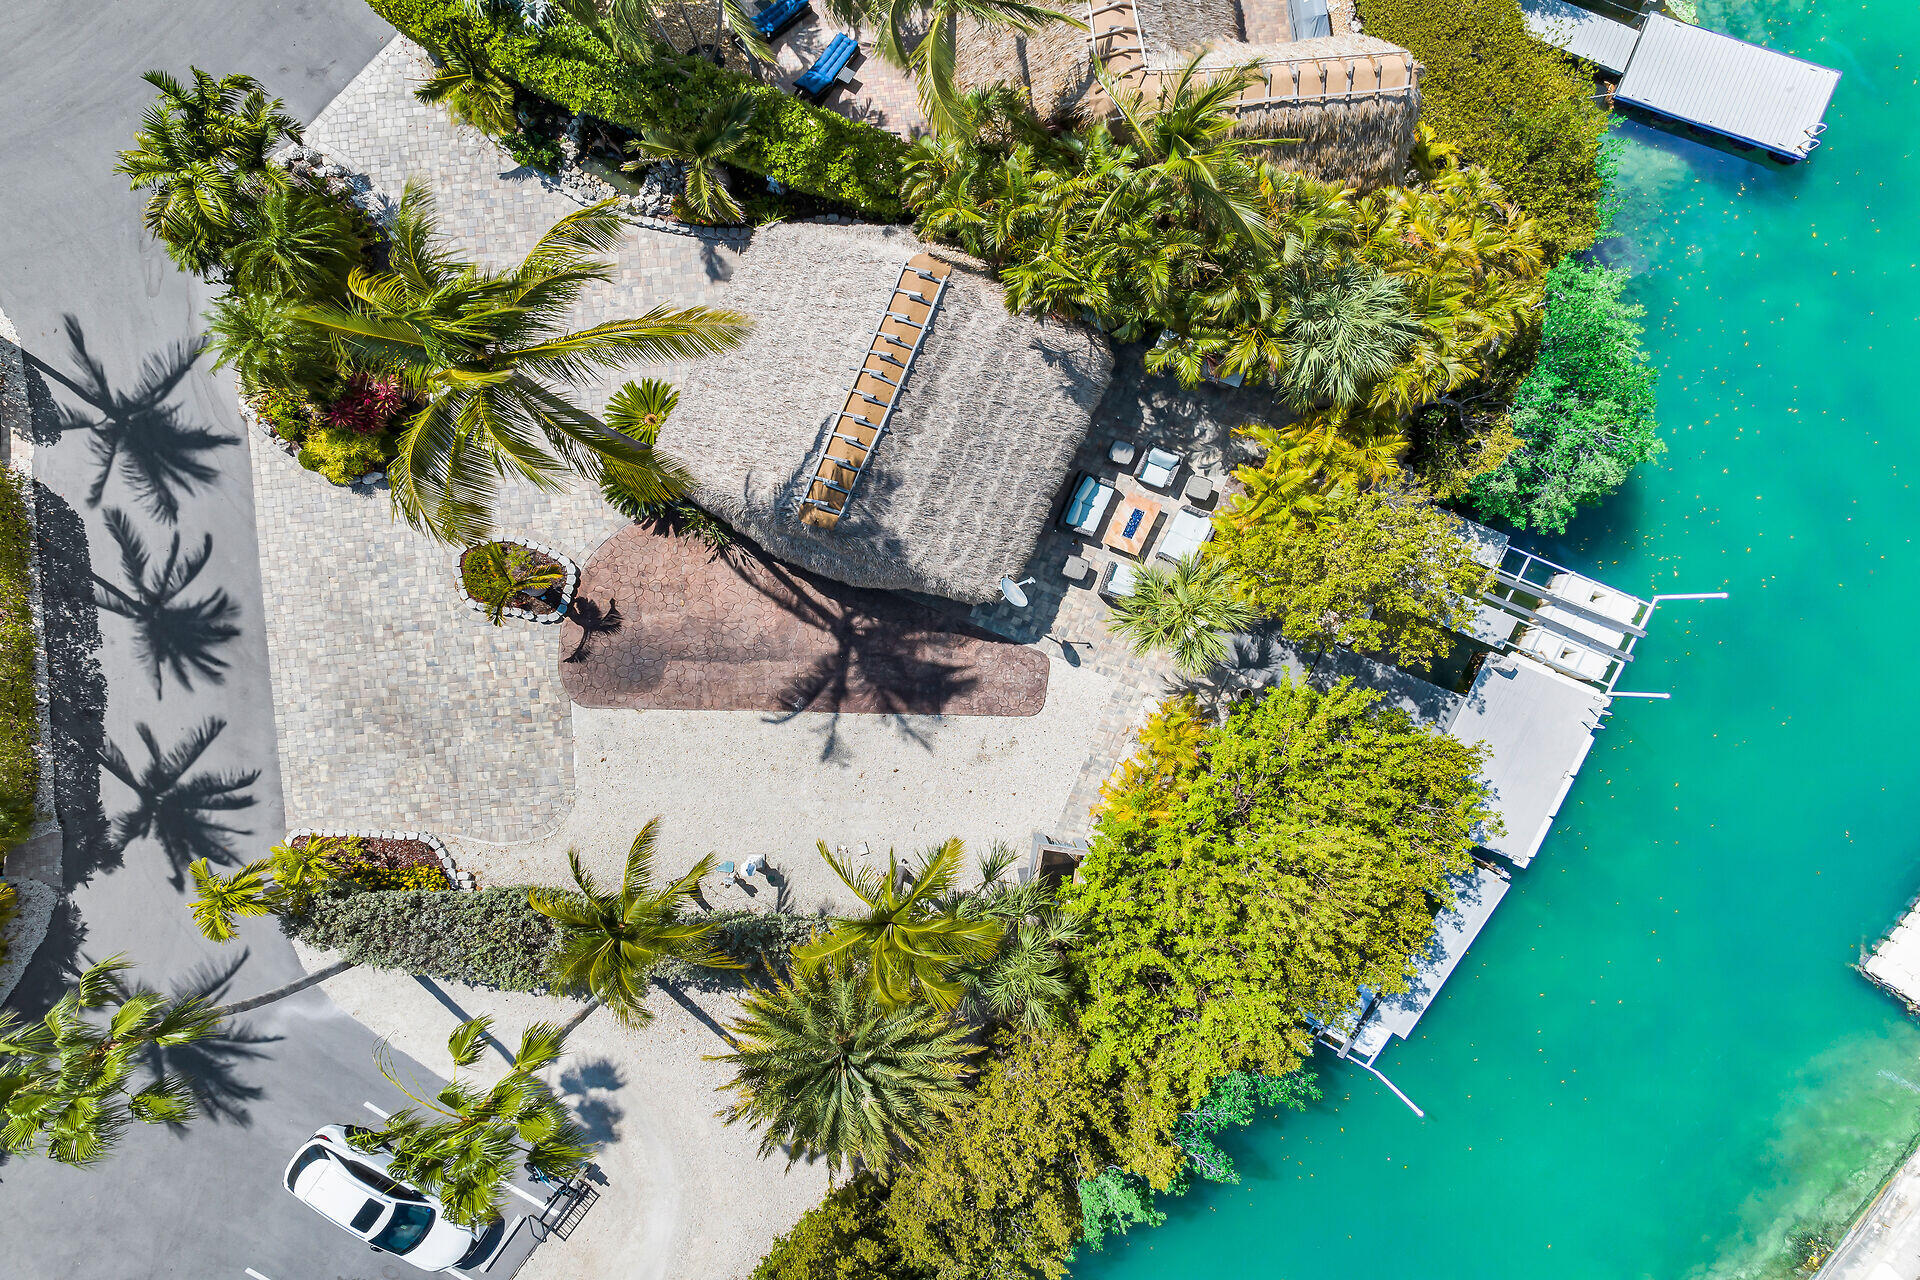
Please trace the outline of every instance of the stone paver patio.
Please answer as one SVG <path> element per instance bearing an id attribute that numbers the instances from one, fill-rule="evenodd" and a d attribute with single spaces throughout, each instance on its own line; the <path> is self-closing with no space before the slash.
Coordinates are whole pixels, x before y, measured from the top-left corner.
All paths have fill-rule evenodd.
<path id="1" fill-rule="evenodd" d="M 610 537 L 583 568 L 574 617 L 561 625 L 561 679 L 574 702 L 585 706 L 654 709 L 1025 716 L 1037 714 L 1045 703 L 1049 660 L 1037 650 L 1008 642 L 892 594 L 849 587 L 770 560 L 744 543 L 719 556 L 690 536 L 673 537 L 635 524 Z"/>

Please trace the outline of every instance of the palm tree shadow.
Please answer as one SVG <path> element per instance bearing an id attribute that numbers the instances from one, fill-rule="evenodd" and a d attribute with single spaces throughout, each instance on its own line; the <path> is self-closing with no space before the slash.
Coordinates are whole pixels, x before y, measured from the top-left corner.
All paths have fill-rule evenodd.
<path id="1" fill-rule="evenodd" d="M 618 1137 L 620 1121 L 625 1111 L 606 1096 L 622 1088 L 626 1082 L 617 1063 L 609 1059 L 599 1058 L 574 1064 L 563 1071 L 557 1079 L 557 1090 L 585 1131 L 589 1140 L 597 1144 L 610 1143 Z"/>
<path id="2" fill-rule="evenodd" d="M 261 1046 L 277 1043 L 284 1037 L 259 1034 L 243 1023 L 228 1020 L 220 1032 L 201 1041 L 170 1047 L 151 1046 L 146 1057 L 152 1071 L 182 1079 L 190 1088 L 198 1115 L 217 1122 L 230 1122 L 249 1128 L 252 1119 L 247 1105 L 265 1096 L 265 1089 L 242 1081 L 238 1071 L 243 1065 L 267 1057 Z M 214 960 L 203 961 L 170 986 L 170 994 L 176 998 L 193 997 L 216 1005 L 225 1001 L 235 977 L 250 953 L 244 949 L 229 964 Z"/>
<path id="3" fill-rule="evenodd" d="M 239 437 L 183 422 L 178 407 L 168 403 L 204 349 L 204 343 L 179 343 L 143 361 L 138 381 L 129 392 L 116 391 L 102 363 L 89 351 L 79 319 L 68 313 L 64 323 L 76 373 L 69 378 L 34 355 L 25 356 L 34 369 L 61 385 L 81 402 L 80 407 L 58 406 L 43 434 L 51 441 L 77 429 L 89 431 L 97 470 L 86 501 L 97 508 L 116 469 L 155 517 L 169 524 L 177 521 L 181 494 L 216 480 L 220 471 L 201 455 L 239 441 Z"/>
<path id="4" fill-rule="evenodd" d="M 115 744 L 106 743 L 101 750 L 100 765 L 135 793 L 136 806 L 114 818 L 111 841 L 122 852 L 134 840 L 151 834 L 169 860 L 173 887 L 183 888 L 186 864 L 203 857 L 221 865 L 238 862 L 225 837 L 249 834 L 250 828 L 225 825 L 212 815 L 250 808 L 256 802 L 247 789 L 261 776 L 261 769 L 189 773 L 227 725 L 220 717 L 209 717 L 177 746 L 163 751 L 147 723 L 135 725 L 148 756 L 148 763 L 137 770 Z"/>
<path id="5" fill-rule="evenodd" d="M 136 629 L 136 644 L 149 669 L 156 697 L 164 697 L 162 669 L 166 667 L 184 690 L 192 691 L 194 674 L 213 683 L 223 683 L 228 662 L 213 650 L 241 633 L 232 623 L 240 607 L 220 587 L 194 601 L 180 602 L 176 599 L 193 583 L 212 554 L 212 535 L 206 534 L 198 551 L 181 555 L 181 536 L 175 532 L 163 564 L 153 573 L 149 554 L 122 511 L 111 507 L 104 513 L 108 531 L 119 547 L 123 572 L 130 584 L 123 588 L 93 573 L 96 606 L 131 621 Z"/>
<path id="6" fill-rule="evenodd" d="M 573 663 L 586 660 L 590 656 L 592 641 L 595 635 L 616 633 L 624 621 L 619 612 L 616 600 L 610 597 L 604 608 L 590 600 L 576 597 L 568 613 L 568 618 L 581 628 L 581 636 L 573 650 L 562 658 L 563 662 Z"/>

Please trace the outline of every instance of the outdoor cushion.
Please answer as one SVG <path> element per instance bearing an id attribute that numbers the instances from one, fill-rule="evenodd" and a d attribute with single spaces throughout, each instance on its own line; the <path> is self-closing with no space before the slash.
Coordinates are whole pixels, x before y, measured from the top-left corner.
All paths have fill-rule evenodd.
<path id="1" fill-rule="evenodd" d="M 795 90 L 815 97 L 824 94 L 857 51 L 858 43 L 844 32 L 835 35 L 810 68 L 795 81 Z"/>
<path id="2" fill-rule="evenodd" d="M 1156 555 L 1177 562 L 1200 550 L 1213 531 L 1212 520 L 1203 514 L 1183 508 L 1175 513 L 1160 541 Z"/>
<path id="3" fill-rule="evenodd" d="M 1131 594 L 1137 582 L 1139 573 L 1138 567 L 1129 562 L 1116 560 L 1110 563 L 1099 587 L 1100 594 L 1109 598 L 1120 598 Z"/>
<path id="4" fill-rule="evenodd" d="M 1113 487 L 1101 483 L 1092 475 L 1083 475 L 1061 518 L 1061 525 L 1090 538 L 1097 534 L 1100 523 L 1115 495 Z"/>
<path id="5" fill-rule="evenodd" d="M 771 39 L 793 24 L 810 9 L 811 0 L 774 0 L 774 2 L 754 15 L 752 19 L 753 26 L 763 37 Z"/>
<path id="6" fill-rule="evenodd" d="M 1149 450 L 1139 473 L 1139 479 L 1145 484 L 1156 489 L 1165 489 L 1171 482 L 1181 462 L 1181 457 L 1156 447 Z"/>

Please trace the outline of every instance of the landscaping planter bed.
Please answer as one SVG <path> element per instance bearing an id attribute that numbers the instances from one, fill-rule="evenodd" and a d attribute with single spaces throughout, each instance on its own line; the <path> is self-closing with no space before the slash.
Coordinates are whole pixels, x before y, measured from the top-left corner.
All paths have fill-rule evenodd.
<path id="1" fill-rule="evenodd" d="M 548 625 L 559 623 L 566 617 L 578 586 L 580 569 L 571 559 L 555 549 L 538 543 L 502 539 L 497 541 L 506 546 L 521 549 L 530 554 L 536 566 L 560 570 L 564 576 L 558 584 L 536 595 L 522 592 L 510 597 L 502 614 L 506 616 Z M 468 560 L 483 548 L 473 546 L 461 554 L 455 566 L 463 595 L 472 609 L 483 614 L 488 612 L 490 606 L 473 596 L 467 586 Z"/>
<path id="2" fill-rule="evenodd" d="M 473 873 L 458 869 L 441 839 L 428 833 L 379 830 L 358 830 L 340 829 L 314 830 L 306 829 L 288 833 L 287 843 L 298 849 L 311 837 L 355 838 L 361 843 L 362 864 L 381 869 L 398 870 L 418 866 L 437 868 L 442 871 L 453 889 L 472 889 L 475 883 Z"/>

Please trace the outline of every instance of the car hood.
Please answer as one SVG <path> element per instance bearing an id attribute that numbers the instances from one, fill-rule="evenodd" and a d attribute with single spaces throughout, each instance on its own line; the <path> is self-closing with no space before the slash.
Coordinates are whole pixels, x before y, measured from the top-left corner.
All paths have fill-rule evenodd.
<path id="1" fill-rule="evenodd" d="M 402 1255 L 409 1264 L 424 1270 L 443 1270 L 452 1266 L 463 1258 L 475 1242 L 475 1234 L 449 1222 L 443 1217 L 437 1217 L 429 1232 L 413 1249 Z"/>

